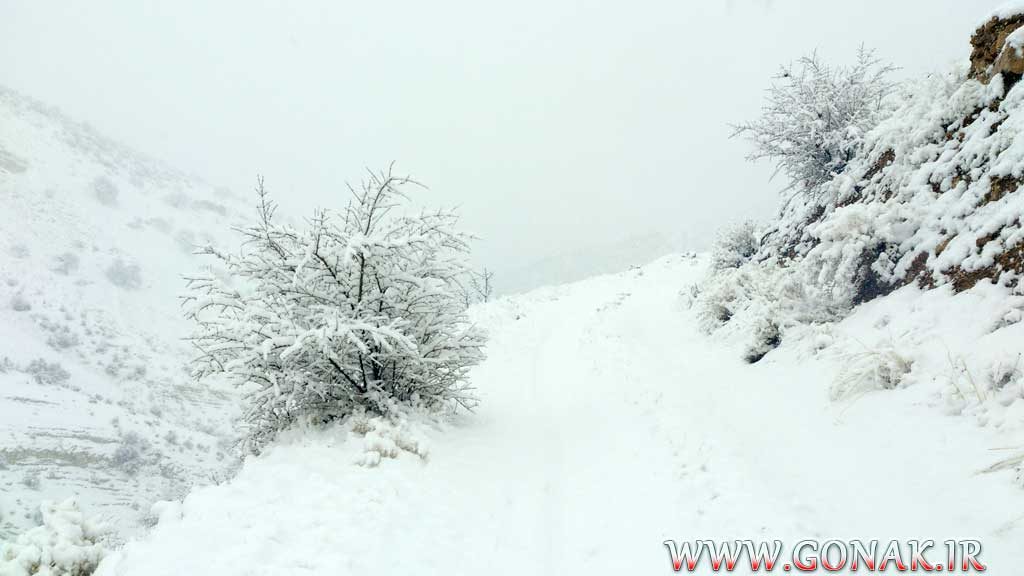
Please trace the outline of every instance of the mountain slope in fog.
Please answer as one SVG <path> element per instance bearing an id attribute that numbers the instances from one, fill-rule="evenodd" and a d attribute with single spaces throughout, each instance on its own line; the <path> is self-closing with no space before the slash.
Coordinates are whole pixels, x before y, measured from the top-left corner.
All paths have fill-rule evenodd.
<path id="1" fill-rule="evenodd" d="M 191 354 L 182 338 L 188 328 L 179 314 L 177 296 L 185 286 L 181 275 L 200 266 L 192 252 L 194 244 L 217 240 L 246 208 L 239 199 L 145 157 L 42 104 L 0 86 L 0 424 L 0 541 L 33 524 L 39 500 L 76 496 L 88 512 L 112 517 L 117 527 L 137 526 L 151 501 L 182 494 L 189 486 L 222 474 L 229 461 L 232 394 L 191 384 L 185 363 Z"/>

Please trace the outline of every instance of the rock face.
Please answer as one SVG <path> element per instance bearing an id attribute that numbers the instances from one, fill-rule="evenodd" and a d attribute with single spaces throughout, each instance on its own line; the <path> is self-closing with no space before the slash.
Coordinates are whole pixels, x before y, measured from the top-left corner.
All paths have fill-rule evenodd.
<path id="1" fill-rule="evenodd" d="M 985 83 L 999 73 L 1009 73 L 1019 76 L 1024 73 L 1024 37 L 1019 32 L 1024 23 L 1024 13 L 1007 18 L 994 17 L 977 29 L 971 40 L 972 48 L 970 78 L 976 78 Z"/>

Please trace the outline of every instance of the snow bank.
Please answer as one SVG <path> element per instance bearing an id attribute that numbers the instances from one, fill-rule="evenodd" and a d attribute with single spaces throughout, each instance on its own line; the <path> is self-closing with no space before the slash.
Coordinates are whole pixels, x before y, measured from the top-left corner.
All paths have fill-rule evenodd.
<path id="1" fill-rule="evenodd" d="M 106 527 L 85 518 L 74 499 L 58 503 L 46 502 L 40 506 L 42 525 L 22 534 L 12 543 L 0 545 L 0 576 L 89 576 L 96 569 L 106 552 L 100 540 L 106 533 Z"/>
<path id="2" fill-rule="evenodd" d="M 406 531 L 417 521 L 433 522 L 423 514 L 441 501 L 449 502 L 458 495 L 423 486 L 430 437 L 440 423 L 425 415 L 408 414 L 398 419 L 357 416 L 327 428 L 294 429 L 282 435 L 279 441 L 258 457 L 251 457 L 233 480 L 224 484 L 195 490 L 181 502 L 158 502 L 150 512 L 159 521 L 146 540 L 130 543 L 103 563 L 98 575 L 125 574 L 292 574 L 317 566 L 328 567 L 331 573 L 376 573 L 367 568 L 395 555 L 395 566 L 403 565 L 395 550 L 402 548 L 402 555 L 426 554 L 433 542 L 444 538 L 440 531 L 416 543 L 406 540 Z M 457 556 L 458 549 L 448 548 L 446 552 Z"/>

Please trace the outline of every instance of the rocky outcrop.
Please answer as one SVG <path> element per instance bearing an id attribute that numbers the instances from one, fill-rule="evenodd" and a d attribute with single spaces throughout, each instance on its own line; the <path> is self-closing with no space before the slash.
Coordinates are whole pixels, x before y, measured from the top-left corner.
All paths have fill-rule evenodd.
<path id="1" fill-rule="evenodd" d="M 970 76 L 986 83 L 998 73 L 1012 74 L 1019 78 L 1024 72 L 1024 35 L 1020 32 L 1024 22 L 1024 14 L 1018 14 L 1007 18 L 994 17 L 977 29 L 971 40 L 972 47 Z"/>

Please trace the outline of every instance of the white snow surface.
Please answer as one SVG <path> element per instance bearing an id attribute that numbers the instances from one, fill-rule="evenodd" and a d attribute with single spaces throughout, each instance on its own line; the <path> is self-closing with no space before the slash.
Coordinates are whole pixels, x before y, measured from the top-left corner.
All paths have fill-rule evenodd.
<path id="1" fill-rule="evenodd" d="M 60 503 L 46 502 L 40 506 L 41 525 L 22 534 L 12 543 L 0 545 L 0 576 L 72 576 L 93 573 L 105 552 L 100 540 L 105 536 L 107 528 L 84 516 L 72 498 Z"/>
<path id="2" fill-rule="evenodd" d="M 202 265 L 191 253 L 195 244 L 222 239 L 248 203 L 138 154 L 45 105 L 0 86 L 0 543 L 36 525 L 40 501 L 75 497 L 85 515 L 106 517 L 116 529 L 115 540 L 143 527 L 151 502 L 182 496 L 192 486 L 226 474 L 232 460 L 232 416 L 237 412 L 234 392 L 193 385 L 185 363 L 193 354 L 181 339 L 188 330 L 176 297 L 185 290 L 182 275 Z"/>
<path id="3" fill-rule="evenodd" d="M 1024 13 L 1024 1 L 1020 0 L 1010 0 L 998 6 L 999 7 L 987 14 L 983 19 L 978 22 L 977 26 L 980 27 L 989 21 L 994 18 L 1001 19 L 1007 19 L 1020 14 Z"/>
<path id="4" fill-rule="evenodd" d="M 670 573 L 664 539 L 781 538 L 791 546 L 802 538 L 979 538 L 991 573 L 1005 573 L 1024 561 L 1024 494 L 1017 464 L 1024 446 L 1024 381 L 1019 374 L 1024 298 L 987 283 L 955 296 L 946 288 L 924 293 L 912 286 L 860 307 L 841 322 L 790 329 L 782 345 L 753 366 L 740 360 L 743 343 L 724 332 L 702 335 L 687 287 L 705 278 L 707 257 L 670 256 L 637 270 L 503 299 L 474 309 L 477 321 L 491 333 L 487 360 L 472 373 L 482 401 L 478 411 L 438 423 L 413 414 L 394 424 L 361 418 L 323 429 L 294 431 L 262 455 L 248 460 L 233 481 L 193 491 L 183 502 L 158 505 L 159 524 L 146 536 L 104 559 L 99 575 L 460 574 L 613 574 Z M 842 370 L 858 349 L 900 356 L 912 367 L 892 389 L 866 388 L 833 401 L 835 382 L 866 376 Z"/>

